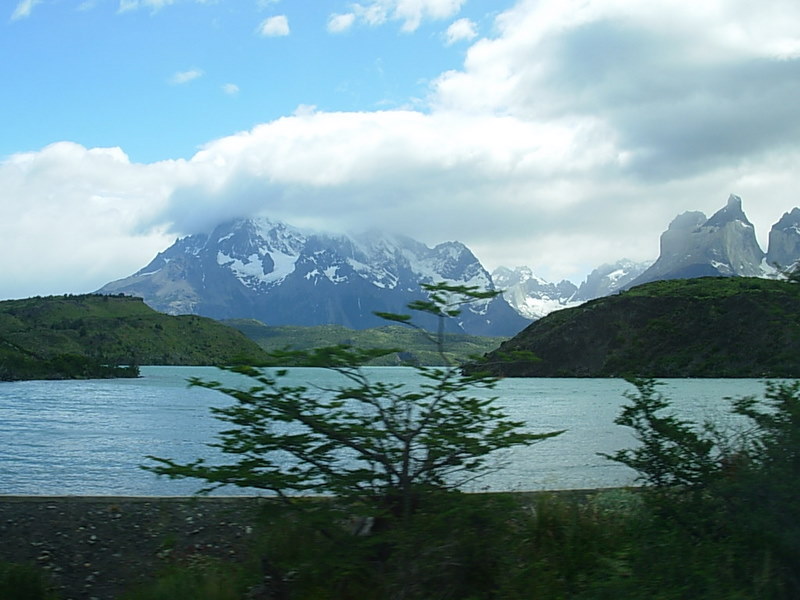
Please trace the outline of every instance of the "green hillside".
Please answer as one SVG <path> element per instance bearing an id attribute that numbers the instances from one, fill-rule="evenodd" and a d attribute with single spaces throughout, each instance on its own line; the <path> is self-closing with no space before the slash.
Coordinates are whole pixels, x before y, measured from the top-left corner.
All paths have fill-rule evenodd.
<path id="1" fill-rule="evenodd" d="M 224 320 L 227 325 L 237 328 L 267 351 L 285 349 L 304 350 L 340 344 L 346 344 L 365 349 L 403 349 L 401 353 L 393 353 L 371 363 L 375 365 L 397 365 L 404 364 L 441 365 L 442 361 L 434 345 L 419 331 L 399 325 L 394 325 L 364 330 L 354 330 L 338 325 L 328 325 L 307 327 L 295 326 L 267 326 L 258 320 Z M 505 338 L 482 337 L 463 334 L 447 334 L 445 346 L 447 359 L 453 364 L 459 364 L 497 348 Z"/>
<path id="2" fill-rule="evenodd" d="M 800 284 L 753 278 L 732 277 L 661 281 L 646 284 L 617 295 L 595 300 L 574 308 L 557 311 L 534 323 L 486 357 L 486 368 L 494 374 L 503 376 L 580 377 L 638 376 L 647 377 L 800 377 Z M 516 351 L 532 353 L 538 360 L 504 360 L 504 356 Z"/>
<path id="3" fill-rule="evenodd" d="M 23 379 L 122 376 L 136 373 L 114 369 L 114 365 L 208 365 L 227 364 L 239 361 L 258 362 L 264 359 L 263 351 L 239 332 L 211 319 L 191 315 L 171 316 L 159 313 L 148 307 L 138 298 L 120 296 L 81 295 L 44 297 L 0 302 L 0 380 Z"/>

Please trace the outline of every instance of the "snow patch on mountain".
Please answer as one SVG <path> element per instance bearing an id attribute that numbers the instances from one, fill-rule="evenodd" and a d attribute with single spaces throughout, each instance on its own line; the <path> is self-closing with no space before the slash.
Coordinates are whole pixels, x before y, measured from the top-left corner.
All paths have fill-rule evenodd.
<path id="1" fill-rule="evenodd" d="M 316 325 L 333 323 L 355 328 L 374 327 L 385 323 L 374 312 L 406 312 L 407 303 L 426 297 L 420 284 L 448 283 L 459 286 L 473 286 L 481 291 L 494 289 L 491 277 L 470 250 L 460 242 L 445 242 L 432 248 L 410 238 L 373 232 L 355 235 L 305 231 L 271 219 L 244 219 L 219 225 L 210 235 L 200 234 L 180 239 L 133 276 L 103 286 L 101 293 L 128 293 L 140 296 L 153 308 L 173 314 L 189 312 L 217 318 L 255 318 L 270 324 Z M 492 298 L 465 305 L 459 319 L 462 331 L 479 335 L 514 335 L 528 323 L 502 299 Z"/>
<path id="2" fill-rule="evenodd" d="M 501 267 L 492 272 L 492 277 L 497 287 L 504 290 L 503 294 L 507 301 L 522 315 L 535 320 L 541 318 L 554 311 L 577 306 L 589 300 L 614 293 L 638 276 L 650 266 L 649 262 L 642 263 L 624 259 L 612 264 L 605 264 L 592 271 L 579 287 L 567 280 L 556 283 L 551 283 L 536 275 L 530 267 L 517 267 L 513 269 Z"/>

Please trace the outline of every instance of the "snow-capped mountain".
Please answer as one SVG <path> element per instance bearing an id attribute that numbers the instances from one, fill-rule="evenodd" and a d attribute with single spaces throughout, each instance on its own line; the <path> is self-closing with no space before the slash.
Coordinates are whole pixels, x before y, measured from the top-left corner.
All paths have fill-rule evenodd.
<path id="1" fill-rule="evenodd" d="M 503 289 L 506 300 L 521 314 L 532 319 L 538 319 L 555 310 L 572 306 L 650 281 L 707 276 L 730 276 L 775 277 L 779 269 L 792 269 L 800 265 L 800 207 L 786 213 L 770 230 L 768 251 L 764 253 L 757 243 L 754 228 L 743 211 L 741 198 L 731 194 L 725 206 L 708 219 L 702 212 L 687 212 L 677 216 L 661 236 L 659 258 L 653 263 L 639 263 L 624 259 L 613 264 L 603 265 L 592 271 L 579 288 L 567 280 L 555 285 L 535 276 L 529 267 L 518 267 L 513 270 L 503 267 L 494 271 L 492 276 L 499 289 Z"/>
<path id="2" fill-rule="evenodd" d="M 503 290 L 503 296 L 510 305 L 523 316 L 533 320 L 538 319 L 554 311 L 577 304 L 572 300 L 579 289 L 572 283 L 565 280 L 556 284 L 548 282 L 534 275 L 531 269 L 525 266 L 512 269 L 501 266 L 492 272 L 491 276 L 497 288 Z"/>
<path id="3" fill-rule="evenodd" d="M 613 294 L 623 289 L 651 266 L 653 262 L 637 262 L 627 259 L 623 259 L 611 264 L 604 264 L 592 271 L 580 286 L 573 300 L 583 302 Z"/>
<path id="4" fill-rule="evenodd" d="M 578 305 L 592 299 L 612 294 L 621 289 L 647 269 L 651 263 L 638 263 L 625 258 L 612 264 L 605 264 L 593 270 L 579 287 L 566 279 L 554 285 L 536 276 L 529 267 L 517 267 L 513 270 L 505 267 L 500 267 L 492 272 L 492 277 L 497 288 L 503 290 L 503 295 L 510 305 L 522 315 L 533 320 L 538 319 L 554 311 Z"/>
<path id="5" fill-rule="evenodd" d="M 710 275 L 775 277 L 778 268 L 790 268 L 800 263 L 800 208 L 784 214 L 770 231 L 768 252 L 764 253 L 756 241 L 754 229 L 743 212 L 740 197 L 731 194 L 726 205 L 708 220 L 702 212 L 687 212 L 676 217 L 662 235 L 660 257 L 653 263 L 638 263 L 625 259 L 595 268 L 580 286 L 566 280 L 552 284 L 534 275 L 530 267 L 498 268 L 490 275 L 467 247 L 458 242 L 446 242 L 431 248 L 408 237 L 369 232 L 357 236 L 305 231 L 270 219 L 243 219 L 221 225 L 210 234 L 197 234 L 178 240 L 141 270 L 127 278 L 105 285 L 99 293 L 140 295 L 152 308 L 172 314 L 198 314 L 215 318 L 256 318 L 268 324 L 340 324 L 359 329 L 385 324 L 372 311 L 404 312 L 409 301 L 422 298 L 419 284 L 443 281 L 504 291 L 502 297 L 470 305 L 460 315 L 456 330 L 479 335 L 515 335 L 532 319 L 649 281 Z"/>
<path id="6" fill-rule="evenodd" d="M 494 289 L 491 276 L 467 247 L 458 242 L 446 242 L 431 248 L 410 238 L 371 232 L 359 235 L 344 235 L 304 231 L 280 222 L 262 218 L 239 220 L 220 225 L 210 234 L 197 234 L 178 240 L 144 268 L 127 278 L 107 284 L 98 292 L 106 294 L 122 293 L 140 296 L 154 309 L 171 314 L 197 314 L 214 318 L 254 318 L 271 325 L 291 324 L 298 325 L 339 324 L 358 329 L 386 324 L 373 311 L 404 313 L 409 302 L 423 297 L 419 284 L 441 282 L 477 286 L 481 289 Z M 528 324 L 501 296 L 465 306 L 455 329 L 471 334 L 505 336 L 515 334 Z"/>

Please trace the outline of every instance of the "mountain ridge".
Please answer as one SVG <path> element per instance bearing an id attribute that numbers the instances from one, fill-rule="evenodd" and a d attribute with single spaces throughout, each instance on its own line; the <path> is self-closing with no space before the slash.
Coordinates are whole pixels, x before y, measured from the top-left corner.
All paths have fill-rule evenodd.
<path id="1" fill-rule="evenodd" d="M 537 279 L 537 285 L 533 286 L 522 277 L 516 282 L 506 275 L 513 270 L 501 267 L 493 272 L 511 283 L 504 294 L 509 303 L 520 313 L 535 319 L 543 317 L 553 310 L 577 306 L 586 301 L 602 297 L 652 281 L 690 278 L 708 276 L 735 276 L 773 278 L 781 277 L 781 271 L 795 269 L 800 262 L 800 208 L 795 208 L 785 214 L 770 229 L 767 252 L 762 251 L 756 239 L 754 227 L 746 216 L 739 196 L 730 194 L 725 205 L 710 217 L 699 211 L 690 211 L 677 215 L 661 235 L 659 256 L 656 261 L 639 263 L 625 259 L 596 268 L 579 287 L 567 281 L 558 284 L 565 293 L 559 294 L 554 286 L 532 275 L 529 279 Z M 526 267 L 517 267 L 513 272 L 532 271 Z"/>
<path id="2" fill-rule="evenodd" d="M 779 268 L 791 267 L 800 261 L 800 208 L 786 213 L 770 230 L 768 252 L 761 251 L 739 196 L 730 194 L 725 205 L 708 219 L 703 212 L 691 211 L 677 215 L 661 235 L 659 256 L 654 262 L 637 262 L 625 259 L 596 267 L 579 286 L 567 280 L 552 284 L 536 276 L 530 267 L 499 267 L 490 274 L 466 245 L 456 241 L 443 242 L 431 248 L 411 238 L 372 230 L 359 234 L 326 233 L 300 229 L 270 218 L 241 219 L 221 224 L 208 233 L 182 237 L 132 276 L 109 283 L 98 291 L 104 294 L 124 293 L 141 297 L 152 307 L 168 314 L 199 314 L 217 319 L 253 318 L 271 325 L 300 325 L 338 324 L 358 330 L 383 325 L 373 312 L 405 312 L 407 303 L 424 298 L 419 284 L 445 282 L 488 290 L 502 289 L 502 297 L 468 305 L 449 331 L 484 336 L 512 337 L 534 319 L 651 281 L 709 276 L 779 277 Z M 436 327 L 430 319 L 423 326 Z"/>
<path id="3" fill-rule="evenodd" d="M 431 248 L 408 237 L 371 232 L 355 235 L 307 232 L 270 219 L 244 219 L 219 225 L 209 234 L 199 234 L 180 239 L 132 276 L 108 284 L 97 292 L 104 294 L 124 293 L 142 297 L 149 306 L 168 314 L 191 313 L 218 319 L 253 318 L 271 325 L 303 325 L 338 324 L 355 329 L 364 329 L 385 324 L 374 312 L 405 313 L 408 303 L 425 298 L 419 284 L 444 282 L 487 290 L 495 289 L 491 277 L 471 251 L 461 242 L 443 242 Z M 452 331 L 484 336 L 511 336 L 529 323 L 500 297 L 467 304 L 451 326 Z M 422 325 L 436 327 L 432 317 Z"/>

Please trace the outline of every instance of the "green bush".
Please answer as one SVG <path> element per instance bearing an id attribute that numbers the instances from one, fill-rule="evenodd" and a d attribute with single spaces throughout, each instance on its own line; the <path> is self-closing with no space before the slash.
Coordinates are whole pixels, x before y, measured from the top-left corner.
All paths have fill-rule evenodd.
<path id="1" fill-rule="evenodd" d="M 669 415 L 670 401 L 656 392 L 653 380 L 634 380 L 638 393 L 627 396 L 631 401 L 616 422 L 634 428 L 641 445 L 617 453 L 609 457 L 638 470 L 646 485 L 643 495 L 651 515 L 642 524 L 632 546 L 632 565 L 638 589 L 650 589 L 656 598 L 682 598 L 787 600 L 800 597 L 800 579 L 796 571 L 800 561 L 800 382 L 769 382 L 763 398 L 745 397 L 733 401 L 732 412 L 748 422 L 746 429 L 729 433 L 710 423 L 696 424 Z"/>
<path id="2" fill-rule="evenodd" d="M 212 559 L 201 555 L 196 555 L 179 565 L 174 565 L 154 580 L 127 592 L 121 596 L 119 600 L 242 600 L 249 589 L 253 588 L 254 578 L 239 566 Z"/>

